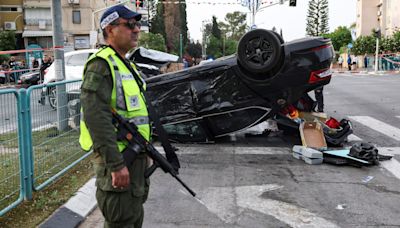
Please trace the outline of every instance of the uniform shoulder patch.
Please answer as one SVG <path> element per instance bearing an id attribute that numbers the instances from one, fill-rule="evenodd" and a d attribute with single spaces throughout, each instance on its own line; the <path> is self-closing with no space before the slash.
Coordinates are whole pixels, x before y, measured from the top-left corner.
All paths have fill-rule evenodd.
<path id="1" fill-rule="evenodd" d="M 85 89 L 93 92 L 97 91 L 100 86 L 103 82 L 104 79 L 105 81 L 106 76 L 110 74 L 110 70 L 109 69 L 108 64 L 105 60 L 98 58 L 96 58 L 89 62 L 87 66 L 82 85 L 82 89 Z"/>

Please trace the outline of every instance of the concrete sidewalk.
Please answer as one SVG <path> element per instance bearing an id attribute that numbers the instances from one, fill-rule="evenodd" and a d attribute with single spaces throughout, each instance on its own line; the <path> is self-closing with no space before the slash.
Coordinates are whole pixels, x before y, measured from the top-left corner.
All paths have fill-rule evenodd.
<path id="1" fill-rule="evenodd" d="M 380 71 L 382 70 L 375 72 L 374 70 L 370 70 L 360 69 L 352 70 L 350 71 L 344 68 L 340 69 L 338 68 L 335 68 L 331 69 L 333 73 L 340 74 L 344 73 L 351 74 L 363 74 L 368 75 L 366 74 L 373 75 L 383 75 L 400 74 L 400 71 L 396 70 L 392 71 Z"/>
<path id="2" fill-rule="evenodd" d="M 39 225 L 39 228 L 71 228 L 76 227 L 85 220 L 88 215 L 96 208 L 97 204 L 95 196 L 96 189 L 95 184 L 95 178 L 92 178 L 83 186 L 78 190 L 74 196 L 69 199 L 67 203 L 66 203 L 54 212 L 49 218 Z"/>

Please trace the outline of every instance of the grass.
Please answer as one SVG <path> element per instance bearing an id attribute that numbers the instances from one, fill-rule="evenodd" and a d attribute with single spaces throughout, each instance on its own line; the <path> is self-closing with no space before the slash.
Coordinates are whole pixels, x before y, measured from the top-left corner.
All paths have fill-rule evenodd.
<path id="1" fill-rule="evenodd" d="M 23 227 L 26 228 L 36 227 L 52 214 L 57 209 L 62 205 L 83 185 L 91 178 L 93 177 L 92 166 L 89 157 L 81 162 L 69 171 L 62 177 L 41 191 L 37 192 L 34 192 L 32 201 L 26 201 L 22 203 L 2 217 L 0 217 L 0 227 L 5 228 Z"/>
<path id="2" fill-rule="evenodd" d="M 34 200 L 29 202 L 24 202 L 7 214 L 0 218 L 0 227 L 33 227 L 49 216 L 52 212 L 65 202 L 73 193 L 89 179 L 93 176 L 92 170 L 89 160 L 85 159 L 57 181 L 39 192 L 34 192 Z M 51 128 L 40 131 L 34 132 L 32 134 L 34 165 L 34 170 L 35 186 L 37 186 L 45 181 L 85 154 L 80 148 L 78 142 L 79 135 L 77 131 L 71 130 L 60 132 L 55 128 Z M 16 133 L 0 134 L 0 210 L 18 199 L 20 185 L 19 181 L 20 177 L 19 157 L 18 148 L 18 139 Z M 27 219 L 26 223 L 22 222 Z"/>

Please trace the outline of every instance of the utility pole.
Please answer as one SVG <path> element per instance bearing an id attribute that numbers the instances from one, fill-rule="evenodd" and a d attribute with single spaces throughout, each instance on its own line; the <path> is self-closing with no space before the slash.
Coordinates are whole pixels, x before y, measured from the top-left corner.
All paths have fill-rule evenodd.
<path id="1" fill-rule="evenodd" d="M 180 53 L 179 51 L 180 55 L 180 59 L 183 63 L 183 40 L 182 33 L 180 33 L 179 39 L 180 49 Z"/>
<path id="2" fill-rule="evenodd" d="M 375 57 L 375 61 L 374 70 L 376 74 L 378 70 L 378 65 L 379 57 L 378 59 L 379 51 L 379 40 L 381 37 L 381 32 L 380 28 L 376 28 L 374 32 L 376 37 L 376 48 Z"/>
<path id="3" fill-rule="evenodd" d="M 56 80 L 61 81 L 65 80 L 64 50 L 64 42 L 62 24 L 62 19 L 61 0 L 52 0 L 52 19 L 53 37 L 54 59 Z M 66 84 L 61 84 L 56 86 L 57 115 L 58 129 L 59 131 L 63 131 L 67 129 L 68 125 L 68 120 L 66 88 Z"/>
<path id="4" fill-rule="evenodd" d="M 205 31 L 206 31 L 206 27 L 207 23 L 211 22 L 208 20 L 203 20 L 202 23 L 202 59 L 206 59 L 206 53 L 207 43 L 207 39 Z"/>
<path id="5" fill-rule="evenodd" d="M 262 0 L 241 0 L 241 5 L 248 8 L 252 16 L 251 21 L 251 25 L 249 26 L 253 29 L 257 28 L 256 24 L 255 19 L 256 14 L 262 10 L 268 7 L 279 4 L 283 4 L 287 1 L 289 1 L 289 6 L 296 6 L 296 0 L 280 0 L 277 2 L 270 1 L 269 4 L 261 7 L 260 8 L 261 4 L 265 4 L 267 2 L 262 2 Z"/>

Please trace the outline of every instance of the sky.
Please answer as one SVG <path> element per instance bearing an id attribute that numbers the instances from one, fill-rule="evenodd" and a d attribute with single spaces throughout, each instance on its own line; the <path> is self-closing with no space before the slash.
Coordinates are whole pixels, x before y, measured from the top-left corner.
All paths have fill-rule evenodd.
<path id="1" fill-rule="evenodd" d="M 289 41 L 295 39 L 305 37 L 306 23 L 306 19 L 308 8 L 308 4 L 309 0 L 297 0 L 297 7 L 289 7 L 288 0 L 282 5 L 279 4 L 267 7 L 263 9 L 256 14 L 255 21 L 257 28 L 271 29 L 274 25 L 279 33 L 281 28 L 285 41 Z M 251 17 L 249 9 L 238 4 L 231 4 L 227 5 L 217 4 L 214 5 L 206 3 L 228 3 L 239 2 L 236 0 L 186 0 L 187 4 L 187 18 L 190 37 L 194 40 L 201 40 L 202 34 L 201 29 L 202 25 L 202 21 L 207 20 L 211 21 L 213 15 L 217 16 L 217 21 L 224 21 L 225 15 L 234 11 L 247 12 L 247 19 L 250 23 Z M 339 26 L 350 26 L 351 24 L 356 22 L 356 0 L 329 0 L 329 25 L 330 31 L 332 31 Z M 262 0 L 262 2 L 279 2 L 279 0 Z M 200 2 L 203 4 L 194 4 L 194 2 Z"/>

